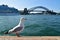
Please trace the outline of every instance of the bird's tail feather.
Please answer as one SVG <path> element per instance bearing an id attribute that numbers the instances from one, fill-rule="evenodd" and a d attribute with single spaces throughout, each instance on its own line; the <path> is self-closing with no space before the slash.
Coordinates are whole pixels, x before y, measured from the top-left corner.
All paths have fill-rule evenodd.
<path id="1" fill-rule="evenodd" d="M 8 34 L 8 31 L 7 31 L 3 34 Z"/>

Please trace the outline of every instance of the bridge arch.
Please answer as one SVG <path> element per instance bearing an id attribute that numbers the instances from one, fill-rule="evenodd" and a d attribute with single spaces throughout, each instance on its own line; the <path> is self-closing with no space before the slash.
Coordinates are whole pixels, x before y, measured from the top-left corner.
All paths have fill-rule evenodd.
<path id="1" fill-rule="evenodd" d="M 27 10 L 30 12 L 31 12 L 38 8 L 41 8 L 47 11 L 51 11 L 47 8 L 42 6 L 35 6 L 37 7 L 33 7 Z"/>

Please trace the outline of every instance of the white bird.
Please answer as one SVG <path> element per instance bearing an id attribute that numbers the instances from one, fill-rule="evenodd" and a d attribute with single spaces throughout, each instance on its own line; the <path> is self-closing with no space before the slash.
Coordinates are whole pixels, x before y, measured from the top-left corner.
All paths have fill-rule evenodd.
<path id="1" fill-rule="evenodd" d="M 12 29 L 6 32 L 5 33 L 5 34 L 14 33 L 19 37 L 19 34 L 22 30 L 23 32 L 24 26 L 24 21 L 27 20 L 23 17 L 21 17 L 20 20 L 19 24 Z"/>

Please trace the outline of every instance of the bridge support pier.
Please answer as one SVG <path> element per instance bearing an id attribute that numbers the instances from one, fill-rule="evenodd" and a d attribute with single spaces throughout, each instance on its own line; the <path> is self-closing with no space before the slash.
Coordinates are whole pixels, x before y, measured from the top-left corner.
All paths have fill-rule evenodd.
<path id="1" fill-rule="evenodd" d="M 24 8 L 23 15 L 25 15 L 29 14 L 27 8 Z"/>

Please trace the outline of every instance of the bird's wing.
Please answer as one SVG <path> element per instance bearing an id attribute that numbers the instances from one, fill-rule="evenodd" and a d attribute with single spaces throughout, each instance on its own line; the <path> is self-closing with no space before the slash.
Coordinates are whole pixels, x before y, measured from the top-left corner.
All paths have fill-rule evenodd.
<path id="1" fill-rule="evenodd" d="M 15 32 L 20 31 L 24 28 L 21 26 L 17 26 L 12 29 L 8 31 L 10 32 Z"/>
<path id="2" fill-rule="evenodd" d="M 9 30 L 9 33 L 13 32 L 18 26 L 15 26 L 15 27 Z"/>
<path id="3" fill-rule="evenodd" d="M 16 30 L 15 28 L 13 32 L 21 31 L 23 28 L 24 27 L 17 27 Z"/>

